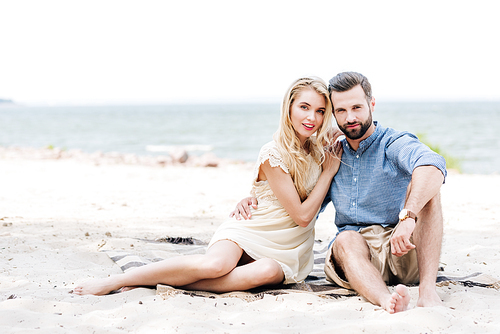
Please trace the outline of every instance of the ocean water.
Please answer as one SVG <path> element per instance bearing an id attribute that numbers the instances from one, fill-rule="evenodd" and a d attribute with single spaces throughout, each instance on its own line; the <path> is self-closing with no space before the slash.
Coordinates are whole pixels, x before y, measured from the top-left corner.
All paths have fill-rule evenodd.
<path id="1" fill-rule="evenodd" d="M 211 152 L 219 157 L 253 162 L 257 157 L 260 147 L 271 139 L 278 126 L 280 104 L 251 104 L 217 105 L 110 106 L 33 107 L 5 105 L 0 107 L 0 146 L 39 147 L 51 146 L 67 149 L 78 149 L 90 153 L 98 151 L 107 152 L 132 153 L 138 155 L 162 155 L 173 147 L 182 146 L 195 155 Z M 459 160 L 462 173 L 486 174 L 500 173 L 500 139 L 497 128 L 500 123 L 500 102 L 466 102 L 460 103 L 438 102 L 398 102 L 378 103 L 372 117 L 384 126 L 412 132 L 425 138 L 426 142 L 439 147 L 440 151 Z"/>

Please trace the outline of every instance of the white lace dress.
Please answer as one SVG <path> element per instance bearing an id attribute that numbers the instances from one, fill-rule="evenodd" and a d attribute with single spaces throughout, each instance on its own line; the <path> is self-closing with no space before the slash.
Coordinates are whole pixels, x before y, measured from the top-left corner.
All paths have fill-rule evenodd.
<path id="1" fill-rule="evenodd" d="M 251 257 L 256 260 L 264 258 L 270 258 L 276 260 L 282 267 L 285 277 L 285 284 L 295 283 L 303 281 L 312 270 L 314 262 L 313 252 L 315 219 L 306 227 L 302 227 L 296 224 L 282 206 L 271 189 L 267 181 L 257 181 L 260 165 L 268 159 L 272 167 L 279 167 L 288 174 L 289 172 L 279 154 L 274 141 L 262 146 L 255 168 L 251 195 L 258 199 L 258 209 L 252 209 L 252 218 L 248 220 L 241 220 L 231 219 L 221 224 L 215 233 L 208 247 L 220 240 L 230 240 L 236 243 Z M 312 191 L 321 173 L 321 168 L 309 154 L 308 156 L 309 170 L 305 185 L 308 194 Z"/>

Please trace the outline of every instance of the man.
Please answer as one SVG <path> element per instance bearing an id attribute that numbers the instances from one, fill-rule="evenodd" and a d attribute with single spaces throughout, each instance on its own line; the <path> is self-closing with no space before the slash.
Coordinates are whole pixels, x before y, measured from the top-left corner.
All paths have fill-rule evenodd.
<path id="1" fill-rule="evenodd" d="M 343 287 L 354 290 L 371 302 L 382 307 L 390 313 L 407 310 L 410 300 L 409 291 L 404 284 L 419 283 L 419 295 L 417 306 L 421 307 L 442 305 L 435 286 L 442 242 L 443 224 L 439 190 L 446 176 L 445 160 L 422 143 L 412 134 L 383 127 L 371 119 L 376 105 L 367 77 L 355 72 L 343 72 L 331 79 L 329 85 L 334 115 L 340 129 L 347 137 L 342 141 L 344 151 L 341 166 L 332 183 L 321 210 L 331 201 L 334 205 L 336 213 L 335 222 L 339 231 L 328 251 L 325 266 L 327 278 Z M 241 201 L 231 215 L 249 217 L 249 204 L 256 206 L 255 199 L 248 198 Z M 391 294 L 386 284 L 400 283 Z"/>

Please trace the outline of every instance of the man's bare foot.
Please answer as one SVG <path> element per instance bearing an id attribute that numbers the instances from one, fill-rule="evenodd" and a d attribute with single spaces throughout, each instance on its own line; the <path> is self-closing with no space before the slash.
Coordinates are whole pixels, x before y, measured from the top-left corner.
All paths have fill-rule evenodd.
<path id="1" fill-rule="evenodd" d="M 419 290 L 419 297 L 416 306 L 419 307 L 427 307 L 440 306 L 444 306 L 444 305 L 441 299 L 438 295 L 435 289 L 429 289 L 426 293 L 426 291 Z"/>
<path id="2" fill-rule="evenodd" d="M 106 278 L 90 280 L 81 284 L 73 289 L 73 293 L 79 295 L 85 295 L 89 294 L 96 295 L 105 295 L 119 288 L 111 277 Z"/>
<path id="3" fill-rule="evenodd" d="M 391 314 L 404 311 L 408 309 L 408 306 L 410 301 L 410 297 L 409 292 L 407 287 L 403 285 L 398 285 L 395 292 L 393 292 L 385 305 L 381 305 L 387 312 Z"/>
<path id="4" fill-rule="evenodd" d="M 395 291 L 390 297 L 385 305 L 381 305 L 387 312 L 391 314 L 395 313 L 395 307 L 398 300 L 399 299 L 401 298 Z"/>
<path id="5" fill-rule="evenodd" d="M 408 288 L 404 285 L 400 284 L 396 286 L 396 291 L 397 293 L 400 297 L 398 301 L 395 306 L 395 310 L 394 308 L 395 313 L 404 311 L 408 310 L 408 307 L 411 299 Z"/>

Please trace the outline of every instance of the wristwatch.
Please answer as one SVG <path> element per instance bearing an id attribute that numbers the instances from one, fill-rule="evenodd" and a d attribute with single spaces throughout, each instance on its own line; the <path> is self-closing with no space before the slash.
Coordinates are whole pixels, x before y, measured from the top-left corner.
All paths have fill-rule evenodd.
<path id="1" fill-rule="evenodd" d="M 415 223 L 417 222 L 417 216 L 412 212 L 406 209 L 402 209 L 399 214 L 399 219 L 400 221 L 404 221 L 405 219 L 410 218 L 414 219 Z"/>

